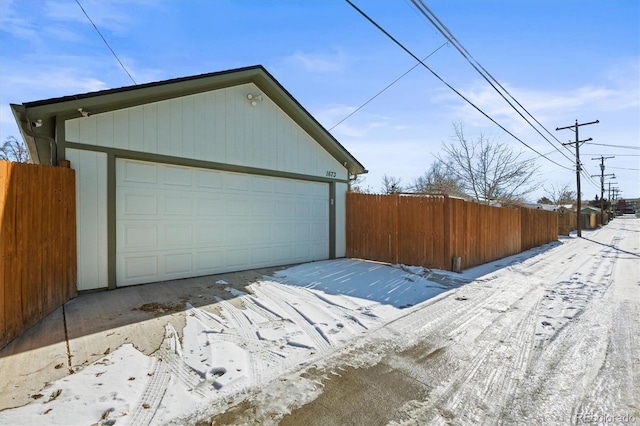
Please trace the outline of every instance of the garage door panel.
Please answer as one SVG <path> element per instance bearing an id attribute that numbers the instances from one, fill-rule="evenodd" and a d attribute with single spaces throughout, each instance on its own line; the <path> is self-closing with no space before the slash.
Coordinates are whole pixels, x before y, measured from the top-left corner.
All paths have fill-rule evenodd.
<path id="1" fill-rule="evenodd" d="M 279 218 L 290 218 L 294 217 L 294 204 L 292 200 L 281 199 L 274 202 L 274 215 Z"/>
<path id="2" fill-rule="evenodd" d="M 289 223 L 276 223 L 274 226 L 274 240 L 280 242 L 289 242 L 293 240 L 293 224 Z"/>
<path id="3" fill-rule="evenodd" d="M 257 199 L 252 202 L 252 216 L 273 216 L 273 203 L 270 199 L 264 198 L 266 199 Z"/>
<path id="4" fill-rule="evenodd" d="M 327 219 L 328 215 L 329 207 L 328 202 L 322 201 L 310 201 L 310 217 L 314 219 Z"/>
<path id="5" fill-rule="evenodd" d="M 225 174 L 225 189 L 232 191 L 240 191 L 244 192 L 249 191 L 252 189 L 251 183 L 252 184 L 251 176 L 235 173 L 231 174 Z"/>
<path id="6" fill-rule="evenodd" d="M 273 225 L 267 222 L 261 223 L 256 223 L 251 226 L 252 231 L 251 234 L 252 242 L 255 244 L 267 244 L 272 241 Z"/>
<path id="7" fill-rule="evenodd" d="M 192 259 L 193 257 L 192 253 L 176 253 L 174 254 L 170 254 L 163 256 L 164 264 L 164 271 L 166 275 L 178 274 L 181 276 L 185 273 L 191 273 L 193 269 L 193 264 Z"/>
<path id="8" fill-rule="evenodd" d="M 206 170 L 200 169 L 196 171 L 196 186 L 199 188 L 220 189 L 224 189 L 224 181 L 222 172 Z"/>
<path id="9" fill-rule="evenodd" d="M 262 266 L 270 265 L 273 261 L 272 254 L 272 249 L 269 247 L 259 247 L 261 248 L 256 248 L 252 250 L 251 262 L 255 267 Z"/>
<path id="10" fill-rule="evenodd" d="M 259 176 L 252 176 L 252 191 L 258 193 L 262 192 L 268 194 L 273 192 L 274 183 L 272 178 Z"/>
<path id="11" fill-rule="evenodd" d="M 168 224 L 163 227 L 164 231 L 164 238 L 161 240 L 164 244 L 169 246 L 184 245 L 192 246 L 194 244 L 193 237 L 193 228 L 191 224 Z"/>
<path id="12" fill-rule="evenodd" d="M 152 279 L 158 275 L 158 260 L 157 256 L 141 256 L 135 257 L 127 257 L 122 259 L 123 268 L 122 272 L 124 280 L 133 281 L 137 281 L 144 282 L 145 279 Z"/>
<path id="13" fill-rule="evenodd" d="M 224 201 L 224 209 L 225 215 L 230 217 L 237 216 L 249 216 L 251 213 L 250 205 L 249 204 L 249 200 L 241 198 L 237 196 L 231 196 Z"/>
<path id="14" fill-rule="evenodd" d="M 189 196 L 189 194 L 182 195 L 165 195 L 162 199 L 163 213 L 167 215 L 178 216 L 190 216 L 193 214 L 193 210 L 192 206 L 193 202 L 193 197 Z"/>
<path id="15" fill-rule="evenodd" d="M 156 215 L 158 212 L 158 202 L 157 195 L 146 192 L 131 190 L 121 194 L 117 201 L 123 215 Z"/>
<path id="16" fill-rule="evenodd" d="M 195 211 L 198 215 L 203 216 L 224 216 L 224 203 L 222 197 L 208 196 L 204 196 L 197 193 L 195 201 Z"/>
<path id="17" fill-rule="evenodd" d="M 311 249 L 310 244 L 306 243 L 304 244 L 295 244 L 294 247 L 294 260 L 298 261 L 302 261 L 302 259 L 306 259 L 311 257 Z"/>
<path id="18" fill-rule="evenodd" d="M 151 183 L 155 184 L 158 182 L 157 175 L 157 169 L 156 164 L 152 163 L 129 160 L 123 160 L 119 162 L 121 166 L 117 171 L 117 175 L 121 177 L 123 182 L 134 183 Z"/>
<path id="19" fill-rule="evenodd" d="M 329 184 L 176 166 L 117 159 L 116 164 L 116 278 L 118 286 L 212 274 L 237 270 L 324 259 L 329 256 Z"/>
<path id="20" fill-rule="evenodd" d="M 155 248 L 158 244 L 158 230 L 157 225 L 144 223 L 129 223 L 122 225 L 120 235 L 122 235 L 118 248 L 124 252 L 133 250 L 137 251 L 143 248 Z"/>
<path id="21" fill-rule="evenodd" d="M 278 263 L 285 262 L 292 258 L 293 248 L 290 244 L 285 246 L 275 246 L 273 249 L 274 257 L 274 261 Z"/>
<path id="22" fill-rule="evenodd" d="M 311 256 L 315 258 L 322 256 L 322 255 L 328 251 L 328 243 L 316 243 L 311 245 Z"/>
<path id="23" fill-rule="evenodd" d="M 234 249 L 229 249 L 225 251 L 225 265 L 231 267 L 247 267 L 250 263 L 250 250 L 246 248 L 236 248 Z"/>
<path id="24" fill-rule="evenodd" d="M 171 188 L 172 187 L 192 187 L 193 171 L 187 168 L 176 166 L 163 165 L 159 167 L 160 182 L 163 186 Z"/>
<path id="25" fill-rule="evenodd" d="M 196 267 L 197 272 L 202 273 L 215 273 L 215 271 L 221 270 L 224 265 L 224 250 L 219 249 L 219 250 L 206 251 L 197 253 L 196 257 L 197 259 Z"/>
<path id="26" fill-rule="evenodd" d="M 206 245 L 209 244 L 220 245 L 224 244 L 224 228 L 222 224 L 211 224 L 207 223 L 205 224 L 197 224 L 196 227 L 197 231 L 196 234 L 198 243 Z"/>

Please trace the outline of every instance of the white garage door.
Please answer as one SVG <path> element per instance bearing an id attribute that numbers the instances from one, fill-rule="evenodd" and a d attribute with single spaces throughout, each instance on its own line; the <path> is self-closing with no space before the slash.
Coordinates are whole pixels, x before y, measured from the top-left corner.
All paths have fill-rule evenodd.
<path id="1" fill-rule="evenodd" d="M 219 171 L 130 160 L 118 159 L 116 165 L 116 206 L 117 240 L 116 273 L 117 285 L 122 286 L 254 268 L 325 259 L 329 258 L 329 188 L 327 183 L 313 182 Z"/>

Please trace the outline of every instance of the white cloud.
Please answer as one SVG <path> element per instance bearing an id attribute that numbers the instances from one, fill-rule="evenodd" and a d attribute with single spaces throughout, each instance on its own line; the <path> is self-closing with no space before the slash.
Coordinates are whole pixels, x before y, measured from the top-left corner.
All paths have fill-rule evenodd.
<path id="1" fill-rule="evenodd" d="M 307 53 L 298 51 L 286 58 L 286 61 L 302 68 L 307 71 L 317 73 L 338 73 L 345 70 L 348 59 L 347 55 L 340 49 L 333 49 L 333 52 L 329 53 Z"/>
<path id="2" fill-rule="evenodd" d="M 623 88 L 606 86 L 606 82 L 603 84 L 584 86 L 563 91 L 535 90 L 508 85 L 503 85 L 515 99 L 545 126 L 555 122 L 574 118 L 582 111 L 596 107 L 599 112 L 613 112 L 640 107 L 640 99 L 637 90 L 629 90 L 629 87 Z M 471 87 L 460 90 L 463 95 L 479 108 L 508 129 L 520 132 L 529 127 L 519 114 L 491 87 L 483 81 L 474 83 Z M 460 121 L 473 126 L 488 126 L 488 121 L 477 110 L 452 93 L 444 91 L 432 98 L 432 102 L 440 103 L 444 102 L 451 106 L 450 112 L 455 121 Z M 523 114 L 533 122 L 523 110 Z M 512 104 L 517 107 L 516 103 L 510 99 Z M 454 106 L 451 101 L 457 101 Z"/>
<path id="3" fill-rule="evenodd" d="M 120 33 L 125 32 L 131 23 L 131 17 L 125 12 L 127 8 L 123 7 L 123 3 L 111 1 L 107 2 L 103 1 L 90 1 L 84 0 L 81 4 L 88 15 L 100 30 L 107 30 Z M 45 4 L 45 14 L 50 20 L 65 22 L 76 22 L 91 25 L 81 9 L 76 2 L 48 0 Z"/>
<path id="4" fill-rule="evenodd" d="M 40 38 L 35 23 L 33 22 L 33 18 L 17 12 L 14 7 L 14 0 L 7 0 L 2 3 L 3 10 L 0 14 L 0 29 L 10 34 L 16 38 L 21 40 L 25 40 L 34 43 L 40 43 Z"/>

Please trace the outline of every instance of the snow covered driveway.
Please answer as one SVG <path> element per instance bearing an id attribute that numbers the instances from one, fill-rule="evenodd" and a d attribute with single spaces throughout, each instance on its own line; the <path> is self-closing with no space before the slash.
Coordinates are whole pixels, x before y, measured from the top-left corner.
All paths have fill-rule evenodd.
<path id="1" fill-rule="evenodd" d="M 50 385 L 30 405 L 0 412 L 0 424 L 197 424 L 278 424 L 539 424 L 640 423 L 640 219 L 622 216 L 598 231 L 584 232 L 584 239 L 572 238 L 466 271 L 463 275 L 345 259 L 300 265 L 249 285 L 247 294 L 218 281 L 231 297 L 210 306 L 186 309 L 186 326 L 180 331 L 167 324 L 165 339 L 158 351 L 149 357 L 126 344 L 87 367 Z"/>

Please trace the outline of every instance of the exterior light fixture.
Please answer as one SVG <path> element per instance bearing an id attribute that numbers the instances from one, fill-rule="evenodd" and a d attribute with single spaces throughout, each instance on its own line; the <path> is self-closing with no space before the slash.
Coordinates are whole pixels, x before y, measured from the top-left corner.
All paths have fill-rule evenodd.
<path id="1" fill-rule="evenodd" d="M 252 107 L 257 105 L 257 102 L 262 101 L 262 99 L 263 99 L 261 94 L 255 95 L 251 93 L 250 93 L 246 95 Z"/>

